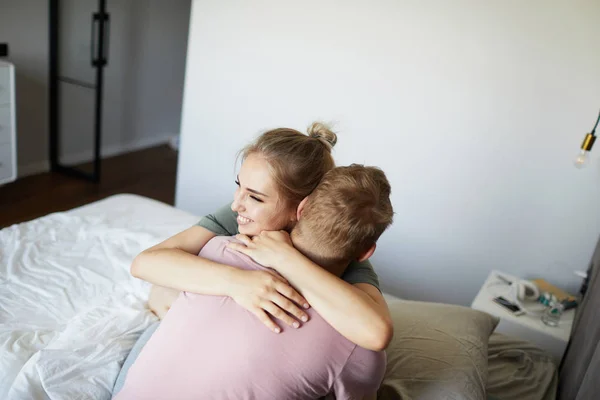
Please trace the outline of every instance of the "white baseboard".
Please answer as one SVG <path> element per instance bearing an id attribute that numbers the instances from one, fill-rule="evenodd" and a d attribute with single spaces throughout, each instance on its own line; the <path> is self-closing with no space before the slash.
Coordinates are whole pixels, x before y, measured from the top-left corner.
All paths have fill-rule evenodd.
<path id="1" fill-rule="evenodd" d="M 102 146 L 101 153 L 101 157 L 102 159 L 155 146 L 169 143 L 172 137 L 177 135 L 172 133 L 159 136 L 148 137 L 135 140 L 128 143 Z M 87 151 L 67 155 L 60 157 L 59 162 L 64 165 L 73 165 L 92 161 L 94 157 L 92 149 Z"/>
<path id="2" fill-rule="evenodd" d="M 171 136 L 169 140 L 169 145 L 173 150 L 178 151 L 179 149 L 180 142 L 180 138 L 179 135 L 173 135 L 175 136 Z"/>
<path id="3" fill-rule="evenodd" d="M 171 133 L 160 136 L 144 138 L 124 144 L 103 146 L 101 150 L 101 158 L 106 158 L 159 145 L 167 143 L 171 144 L 174 138 L 179 136 Z M 23 165 L 18 165 L 17 170 L 17 179 L 36 174 L 47 172 L 50 170 L 50 165 L 49 160 L 44 160 Z M 93 161 L 93 151 L 88 151 L 67 155 L 60 158 L 60 164 L 70 165 Z"/>

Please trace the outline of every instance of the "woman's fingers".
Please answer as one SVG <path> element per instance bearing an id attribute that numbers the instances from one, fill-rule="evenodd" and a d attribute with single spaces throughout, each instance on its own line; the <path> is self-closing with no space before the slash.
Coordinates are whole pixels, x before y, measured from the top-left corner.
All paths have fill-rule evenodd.
<path id="1" fill-rule="evenodd" d="M 247 246 L 251 244 L 252 243 L 252 239 L 246 235 L 242 234 L 237 234 L 236 237 L 236 239 L 242 242 Z"/>
<path id="2" fill-rule="evenodd" d="M 230 295 L 238 304 L 255 314 L 265 326 L 277 333 L 282 331 L 269 316 L 268 313 L 290 326 L 296 328 L 300 327 L 300 321 L 308 321 L 308 315 L 300 308 L 306 304 L 306 300 L 297 293 L 281 275 L 269 270 L 263 270 L 261 271 L 245 271 L 238 276 L 236 290 L 232 291 Z M 301 305 L 299 308 L 295 302 Z"/>
<path id="3" fill-rule="evenodd" d="M 269 301 L 267 301 L 260 305 L 262 308 L 270 314 L 283 322 L 291 327 L 296 328 L 300 328 L 300 323 L 285 312 L 275 304 Z"/>
<path id="4" fill-rule="evenodd" d="M 249 256 L 251 257 L 252 251 L 252 249 L 248 248 L 246 245 L 238 243 L 233 242 L 229 242 L 226 246 L 228 248 L 239 252 Z"/>
<path id="5" fill-rule="evenodd" d="M 251 310 L 265 326 L 275 333 L 279 333 L 281 332 L 281 328 L 272 320 L 262 308 L 257 308 L 252 310 Z"/>
<path id="6" fill-rule="evenodd" d="M 271 270 L 265 270 L 264 272 L 269 274 L 274 278 L 271 284 L 276 291 L 280 286 L 280 282 L 286 285 L 291 289 L 293 290 L 291 286 L 287 280 L 281 275 Z"/>
<path id="7" fill-rule="evenodd" d="M 308 322 L 308 315 L 304 312 L 295 304 L 288 298 L 280 294 L 275 294 L 272 299 L 272 302 L 276 305 L 282 310 L 294 316 L 299 320 L 304 322 Z"/>
<path id="8" fill-rule="evenodd" d="M 277 291 L 284 296 L 304 308 L 307 309 L 310 307 L 306 299 L 302 296 L 290 285 L 288 281 L 285 281 L 283 285 L 278 283 L 277 282 L 276 289 Z"/>

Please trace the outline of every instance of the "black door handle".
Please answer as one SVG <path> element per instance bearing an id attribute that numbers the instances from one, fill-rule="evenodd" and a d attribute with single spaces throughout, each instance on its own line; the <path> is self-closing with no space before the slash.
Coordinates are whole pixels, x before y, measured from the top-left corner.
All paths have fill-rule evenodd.
<path id="1" fill-rule="evenodd" d="M 107 12 L 106 14 L 105 12 L 103 21 L 104 27 L 104 35 L 103 52 L 102 63 L 103 65 L 107 65 L 108 61 L 109 50 L 110 34 L 110 16 Z"/>
<path id="2" fill-rule="evenodd" d="M 90 46 L 91 50 L 91 65 L 95 67 L 99 65 L 98 52 L 96 47 L 97 41 L 96 42 L 97 32 L 97 26 L 100 21 L 98 12 L 93 14 L 92 13 L 91 36 L 91 42 Z"/>
<path id="3" fill-rule="evenodd" d="M 108 61 L 110 30 L 110 19 L 108 13 L 94 13 L 92 16 L 91 39 L 91 63 L 94 67 L 106 65 Z M 99 39 L 100 31 L 102 34 L 102 43 Z M 99 42 L 101 46 L 98 46 Z"/>

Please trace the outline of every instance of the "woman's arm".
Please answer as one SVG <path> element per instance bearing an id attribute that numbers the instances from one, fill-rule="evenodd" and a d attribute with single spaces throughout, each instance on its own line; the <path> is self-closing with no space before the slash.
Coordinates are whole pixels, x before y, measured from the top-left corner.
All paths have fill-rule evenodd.
<path id="1" fill-rule="evenodd" d="M 386 348 L 393 335 L 393 326 L 387 304 L 378 289 L 371 284 L 361 283 L 351 285 L 311 261 L 293 247 L 288 235 L 283 232 L 263 232 L 253 240 L 238 234 L 238 238 L 244 242 L 247 246 L 231 243 L 230 247 L 246 254 L 262 265 L 277 269 L 310 303 L 328 323 L 349 340 L 364 348 L 375 351 L 380 351 Z"/>
<path id="2" fill-rule="evenodd" d="M 181 276 L 181 274 L 188 274 L 190 269 L 205 267 L 209 269 L 221 264 L 215 263 L 211 264 L 203 259 L 199 261 L 196 257 L 190 258 L 189 255 L 196 256 L 209 240 L 216 236 L 230 236 L 237 233 L 237 224 L 235 214 L 231 208 L 231 204 L 226 204 L 214 212 L 203 217 L 198 224 L 142 252 L 134 261 L 131 267 L 132 275 L 161 286 L 161 290 L 153 288 L 150 295 L 151 309 L 155 306 L 158 310 L 158 315 L 164 308 L 164 303 L 177 296 L 181 290 L 203 293 L 202 288 L 193 288 L 189 286 L 190 279 L 195 278 L 190 276 Z M 163 268 L 166 264 L 161 264 L 162 259 L 168 262 L 179 261 L 182 257 L 188 259 L 188 267 L 178 276 L 172 276 L 172 270 Z M 226 270 L 218 270 L 216 278 L 222 272 Z M 217 292 L 223 292 L 217 288 Z"/>
<path id="3" fill-rule="evenodd" d="M 212 232 L 202 227 L 194 226 L 146 250 L 138 255 L 134 260 L 131 267 L 132 276 L 154 283 L 150 291 L 148 302 L 150 310 L 162 319 L 165 315 L 182 290 L 196 292 L 202 288 L 188 286 L 187 282 L 198 282 L 199 276 L 189 277 L 183 276 L 173 277 L 173 268 L 164 268 L 164 264 L 160 264 L 162 258 L 169 258 L 170 254 L 165 254 L 164 250 L 173 250 L 181 254 L 198 254 L 205 244 L 216 235 Z M 208 263 L 204 264 L 205 259 L 200 260 L 194 259 L 193 266 L 186 270 L 198 274 L 194 269 L 204 267 L 209 268 L 216 268 Z M 228 273 L 226 268 L 218 268 L 215 275 L 210 276 L 218 282 L 227 278 L 219 275 Z M 218 292 L 223 291 L 216 287 L 212 281 L 212 288 Z M 211 286 L 211 281 L 202 280 Z M 148 257 L 159 253 L 159 257 Z"/>
<path id="4" fill-rule="evenodd" d="M 211 261 L 196 255 L 215 234 L 202 227 L 194 226 L 144 251 L 135 258 L 131 267 L 131 275 L 157 285 L 179 291 L 187 291 L 200 294 L 229 296 L 242 306 L 255 314 L 267 327 L 277 332 L 278 327 L 271 319 L 266 312 L 281 320 L 291 326 L 298 322 L 285 313 L 287 312 L 301 319 L 307 315 L 293 303 L 304 305 L 307 301 L 284 279 L 266 271 L 248 271 Z M 156 305 L 154 297 L 150 308 L 160 316 L 171 306 L 163 301 Z M 169 298 L 176 299 L 176 293 L 171 292 Z M 156 288 L 151 292 L 158 292 Z"/>
<path id="5" fill-rule="evenodd" d="M 151 283 L 176 290 L 213 295 L 227 295 L 228 283 L 234 268 L 196 256 L 207 242 L 216 235 L 201 226 L 194 226 L 140 253 L 134 260 L 131 266 L 131 275 Z"/>
<path id="6" fill-rule="evenodd" d="M 387 347 L 393 336 L 393 327 L 388 307 L 383 297 L 377 288 L 370 284 L 362 283 L 351 285 L 317 265 L 296 251 L 296 256 L 289 257 L 282 264 L 284 268 L 277 268 L 283 275 L 310 303 L 328 323 L 349 340 L 366 349 L 374 351 L 382 351 Z"/>

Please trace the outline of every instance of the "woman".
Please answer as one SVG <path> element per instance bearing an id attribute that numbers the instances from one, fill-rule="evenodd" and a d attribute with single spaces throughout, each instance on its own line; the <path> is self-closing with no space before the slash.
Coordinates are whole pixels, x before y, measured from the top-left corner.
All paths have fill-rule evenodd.
<path id="1" fill-rule="evenodd" d="M 282 128 L 267 132 L 242 151 L 243 163 L 236 181 L 237 188 L 231 208 L 223 208 L 213 215 L 203 218 L 200 223 L 139 254 L 132 263 L 131 272 L 134 276 L 160 286 L 177 290 L 212 295 L 227 295 L 256 315 L 268 327 L 277 333 L 281 330 L 269 316 L 273 316 L 296 329 L 307 316 L 296 304 L 307 307 L 309 303 L 338 331 L 356 344 L 369 350 L 380 351 L 386 347 L 392 335 L 391 319 L 385 302 L 378 288 L 377 276 L 368 262 L 354 262 L 348 266 L 343 278 L 322 279 L 320 275 L 310 280 L 312 270 L 299 261 L 300 253 L 286 261 L 303 269 L 309 276 L 303 280 L 305 287 L 294 288 L 284 279 L 264 271 L 244 271 L 210 261 L 197 256 L 202 247 L 214 236 L 240 233 L 252 237 L 264 231 L 289 230 L 297 220 L 296 210 L 301 201 L 312 192 L 326 172 L 335 166 L 330 151 L 338 137 L 323 124 L 315 123 L 308 128 L 308 136 L 292 129 Z M 311 294 L 307 300 L 297 292 Z"/>

